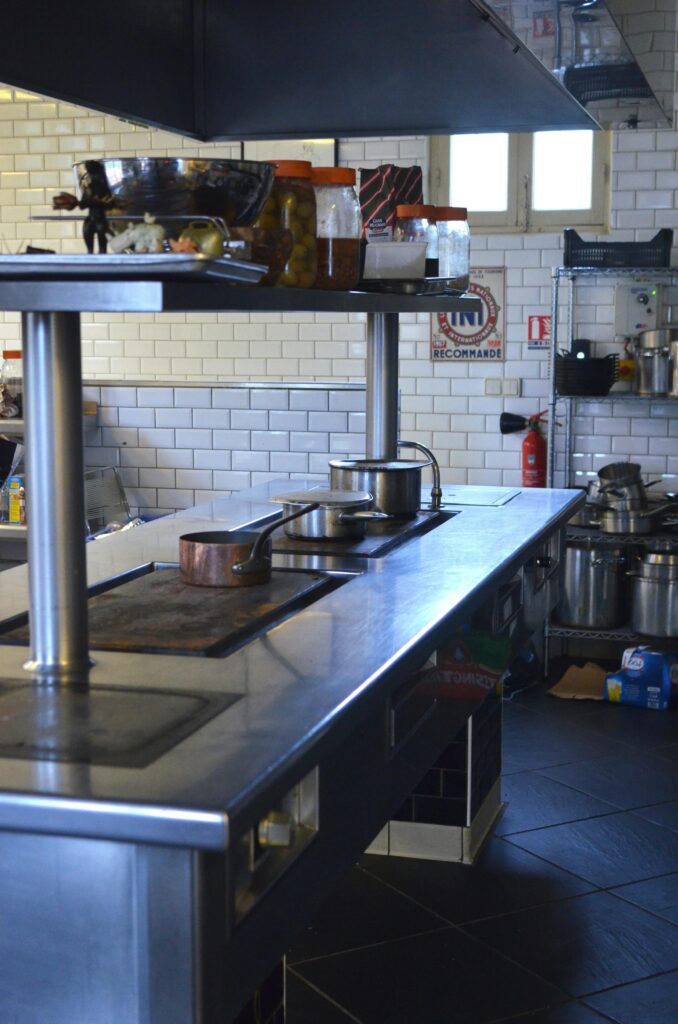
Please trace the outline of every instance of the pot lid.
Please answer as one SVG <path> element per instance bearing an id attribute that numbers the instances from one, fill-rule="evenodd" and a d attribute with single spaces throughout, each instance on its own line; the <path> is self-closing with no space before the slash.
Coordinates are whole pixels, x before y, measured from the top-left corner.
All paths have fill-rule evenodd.
<path id="1" fill-rule="evenodd" d="M 678 567 L 678 553 L 664 552 L 647 552 L 642 560 L 647 564 L 650 565 L 673 566 Z"/>
<path id="2" fill-rule="evenodd" d="M 420 470 L 427 467 L 430 463 L 400 460 L 390 460 L 366 459 L 364 460 L 330 460 L 329 465 L 334 468 L 358 471 L 393 471 Z"/>
<path id="3" fill-rule="evenodd" d="M 322 507 L 335 508 L 347 508 L 356 507 L 367 503 L 372 500 L 372 496 L 369 492 L 359 491 L 321 489 L 315 490 L 302 490 L 276 495 L 270 499 L 273 503 L 299 505 L 317 504 Z"/>

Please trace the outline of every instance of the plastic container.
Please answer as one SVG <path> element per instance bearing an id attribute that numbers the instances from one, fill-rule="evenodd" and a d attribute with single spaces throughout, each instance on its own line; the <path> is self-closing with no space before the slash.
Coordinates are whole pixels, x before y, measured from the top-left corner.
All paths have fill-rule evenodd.
<path id="1" fill-rule="evenodd" d="M 21 350 L 3 350 L 3 360 L 0 370 L 0 383 L 5 389 L 0 400 L 0 418 L 21 417 L 23 410 L 23 377 L 22 354 Z"/>
<path id="2" fill-rule="evenodd" d="M 312 165 L 307 161 L 290 160 L 277 162 L 272 190 L 262 212 L 253 225 L 253 258 L 262 260 L 269 265 L 269 271 L 261 283 L 276 286 L 310 288 L 315 285 L 317 271 L 316 201 L 311 179 Z"/>
<path id="3" fill-rule="evenodd" d="M 470 254 L 470 235 L 467 209 L 459 207 L 434 207 L 434 215 L 436 219 L 438 238 L 438 276 L 452 282 L 451 287 L 464 291 L 468 288 L 469 282 Z"/>
<path id="4" fill-rule="evenodd" d="M 425 273 L 425 256 L 427 242 L 404 243 L 400 242 L 390 242 L 368 243 L 365 249 L 365 263 L 363 275 L 366 280 L 423 280 Z"/>
<path id="5" fill-rule="evenodd" d="M 318 256 L 316 288 L 349 290 L 356 286 L 360 277 L 360 243 L 362 223 L 360 206 L 355 189 L 356 175 L 354 169 L 343 167 L 321 167 L 312 169 L 312 182 L 315 194 L 317 211 L 317 248 Z"/>
<path id="6" fill-rule="evenodd" d="M 425 277 L 438 277 L 438 233 L 435 218 L 435 207 L 425 204 L 397 205 L 393 237 L 394 242 L 426 242 Z"/>
<path id="7" fill-rule="evenodd" d="M 577 267 L 587 268 L 592 267 L 608 268 L 617 267 L 638 267 L 642 268 L 661 267 L 669 267 L 673 235 L 673 229 L 660 229 L 653 238 L 646 242 L 588 242 L 581 238 L 575 229 L 564 229 L 564 248 L 563 265 L 568 268 Z"/>

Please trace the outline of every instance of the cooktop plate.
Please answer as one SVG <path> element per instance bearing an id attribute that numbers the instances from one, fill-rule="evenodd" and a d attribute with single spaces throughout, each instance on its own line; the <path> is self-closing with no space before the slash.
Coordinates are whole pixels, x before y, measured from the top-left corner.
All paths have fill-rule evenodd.
<path id="1" fill-rule="evenodd" d="M 42 760 L 119 767 L 144 768 L 241 698 L 240 694 L 113 687 L 94 687 L 88 690 L 73 687 L 49 688 L 32 684 L 24 680 L 6 680 L 0 686 L 0 758 Z"/>

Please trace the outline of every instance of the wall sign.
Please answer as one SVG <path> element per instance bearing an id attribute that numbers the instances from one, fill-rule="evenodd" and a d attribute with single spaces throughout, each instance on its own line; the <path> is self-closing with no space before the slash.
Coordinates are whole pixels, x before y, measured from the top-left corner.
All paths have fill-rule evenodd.
<path id="1" fill-rule="evenodd" d="M 551 341 L 551 314 L 535 314 L 533 315 L 528 315 L 528 329 L 527 333 L 528 341 L 528 349 L 548 349 Z"/>
<path id="2" fill-rule="evenodd" d="M 432 314 L 431 357 L 432 361 L 448 361 L 469 362 L 473 361 L 500 362 L 505 360 L 504 314 L 505 304 L 505 268 L 472 268 L 468 292 L 481 300 L 482 307 L 479 313 L 456 312 Z"/>

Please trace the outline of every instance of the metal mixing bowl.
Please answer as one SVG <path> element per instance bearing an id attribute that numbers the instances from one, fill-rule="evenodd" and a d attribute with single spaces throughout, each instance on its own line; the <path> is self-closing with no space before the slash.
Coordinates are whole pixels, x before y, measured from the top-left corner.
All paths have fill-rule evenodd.
<path id="1" fill-rule="evenodd" d="M 255 161 L 161 157 L 128 157 L 79 162 L 73 165 L 76 182 L 83 196 L 100 194 L 103 174 L 103 185 L 120 203 L 107 212 L 143 216 L 146 212 L 155 215 L 166 227 L 173 215 L 222 218 L 228 226 L 248 226 L 255 220 L 269 195 L 273 181 L 274 165 Z M 176 222 L 179 232 L 186 223 Z"/>

